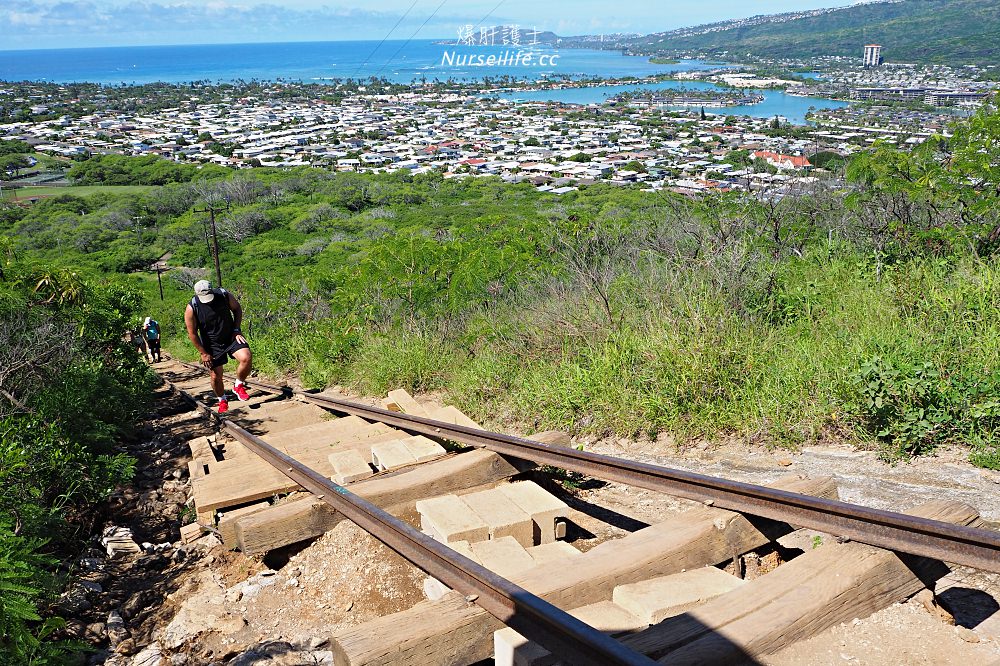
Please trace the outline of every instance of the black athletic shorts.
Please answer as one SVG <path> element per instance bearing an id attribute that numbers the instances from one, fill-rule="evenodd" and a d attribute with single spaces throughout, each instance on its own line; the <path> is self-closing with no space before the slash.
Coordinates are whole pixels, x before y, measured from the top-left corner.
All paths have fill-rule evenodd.
<path id="1" fill-rule="evenodd" d="M 242 349 L 248 349 L 249 345 L 245 342 L 239 342 L 234 340 L 228 347 L 221 351 L 214 349 L 210 350 L 213 355 L 212 360 L 212 369 L 225 365 L 229 358 L 234 358 L 234 353 Z"/>

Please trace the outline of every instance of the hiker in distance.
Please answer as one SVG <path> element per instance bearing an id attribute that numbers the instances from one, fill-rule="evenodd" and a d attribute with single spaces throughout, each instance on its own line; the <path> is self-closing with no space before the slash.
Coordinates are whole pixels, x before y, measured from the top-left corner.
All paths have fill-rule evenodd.
<path id="1" fill-rule="evenodd" d="M 160 347 L 161 339 L 160 328 L 158 322 L 150 317 L 146 317 L 143 326 L 143 332 L 145 339 L 148 352 L 148 357 L 151 363 L 160 361 Z"/>
<path id="2" fill-rule="evenodd" d="M 190 301 L 185 312 L 185 322 L 189 338 L 201 355 L 202 362 L 211 372 L 211 386 L 218 399 L 218 413 L 225 413 L 228 409 L 228 401 L 224 386 L 223 370 L 230 356 L 238 362 L 237 379 L 233 387 L 233 393 L 241 400 L 248 400 L 246 380 L 252 369 L 252 354 L 248 344 L 240 329 L 243 313 L 240 303 L 232 294 L 221 288 L 213 289 L 210 281 L 202 280 L 194 285 L 195 296 Z"/>

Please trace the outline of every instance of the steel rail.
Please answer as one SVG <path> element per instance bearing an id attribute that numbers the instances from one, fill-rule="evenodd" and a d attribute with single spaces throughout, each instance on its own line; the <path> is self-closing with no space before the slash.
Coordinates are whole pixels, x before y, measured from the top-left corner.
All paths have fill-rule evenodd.
<path id="1" fill-rule="evenodd" d="M 655 666 L 655 661 L 629 648 L 564 611 L 428 536 L 286 454 L 231 421 L 216 414 L 209 406 L 168 382 L 186 400 L 216 420 L 219 426 L 264 460 L 410 562 L 460 593 L 508 626 L 574 664 L 589 666 Z"/>
<path id="2" fill-rule="evenodd" d="M 333 397 L 255 381 L 253 385 L 269 392 L 290 395 L 325 408 L 398 427 L 408 431 L 488 449 L 498 453 L 576 472 L 592 477 L 647 489 L 702 502 L 722 508 L 804 527 L 899 552 L 936 559 L 1000 574 L 1000 532 L 959 525 L 736 481 L 552 445 L 518 437 L 387 410 Z M 199 371 L 204 367 L 184 363 Z"/>

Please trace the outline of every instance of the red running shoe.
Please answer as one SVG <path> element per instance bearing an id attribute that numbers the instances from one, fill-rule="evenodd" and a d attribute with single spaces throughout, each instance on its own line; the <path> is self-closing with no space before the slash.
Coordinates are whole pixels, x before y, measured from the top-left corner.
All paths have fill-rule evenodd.
<path id="1" fill-rule="evenodd" d="M 246 383 L 233 386 L 233 392 L 237 397 L 240 401 L 245 401 L 249 400 L 249 396 L 246 387 Z"/>
<path id="2" fill-rule="evenodd" d="M 228 401 L 225 397 L 219 400 L 218 407 L 218 413 L 221 414 L 228 412 Z"/>

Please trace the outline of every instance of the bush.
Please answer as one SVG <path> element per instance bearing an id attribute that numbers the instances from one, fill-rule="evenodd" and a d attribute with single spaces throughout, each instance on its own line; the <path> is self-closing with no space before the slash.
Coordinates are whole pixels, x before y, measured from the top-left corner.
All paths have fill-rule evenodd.
<path id="1" fill-rule="evenodd" d="M 106 499 L 116 487 L 131 480 L 134 461 L 114 448 L 117 438 L 131 430 L 137 417 L 146 411 L 153 378 L 135 349 L 122 339 L 123 332 L 138 324 L 142 302 L 137 292 L 116 280 L 91 281 L 73 272 L 6 261 L 0 280 L 0 630 L 0 663 L 57 663 L 59 655 L 75 646 L 49 640 L 61 621 L 54 617 L 43 618 L 39 608 L 55 591 L 50 574 L 57 562 L 55 554 L 71 557 L 82 537 L 90 534 L 95 516 L 93 505 Z"/>
<path id="2" fill-rule="evenodd" d="M 139 157 L 132 157 L 112 154 L 95 156 L 73 165 L 67 173 L 67 177 L 75 183 L 82 185 L 164 185 L 170 183 L 186 183 L 211 173 L 218 174 L 221 169 L 217 167 L 208 171 L 200 171 L 195 165 L 185 165 L 152 155 Z M 222 174 L 229 171 L 222 169 Z"/>
<path id="3" fill-rule="evenodd" d="M 883 455 L 892 458 L 928 453 L 940 441 L 946 439 L 953 425 L 947 400 L 942 391 L 940 374 L 929 362 L 915 365 L 900 370 L 890 366 L 877 357 L 862 365 L 856 377 L 859 402 L 847 406 L 860 416 L 862 426 L 866 432 L 885 445 Z"/>
<path id="4" fill-rule="evenodd" d="M 54 590 L 53 578 L 46 573 L 57 563 L 54 558 L 40 554 L 46 542 L 36 539 L 27 539 L 16 534 L 8 523 L 0 522 L 0 655 L 7 664 L 60 664 L 67 653 L 81 650 L 84 646 L 69 642 L 48 640 L 54 631 L 63 627 L 64 623 L 60 618 L 50 617 L 43 620 L 39 613 L 38 605 Z"/>

